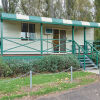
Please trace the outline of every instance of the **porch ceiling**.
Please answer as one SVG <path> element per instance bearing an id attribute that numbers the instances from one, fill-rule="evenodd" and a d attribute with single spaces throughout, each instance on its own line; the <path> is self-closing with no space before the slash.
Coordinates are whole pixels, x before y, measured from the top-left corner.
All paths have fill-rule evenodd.
<path id="1" fill-rule="evenodd" d="M 62 25 L 76 26 L 89 27 L 100 28 L 100 23 L 90 22 L 81 21 L 71 20 L 62 19 L 52 18 L 42 17 L 34 16 L 30 16 L 18 14 L 13 14 L 5 13 L 1 13 L 1 19 L 8 20 L 24 21 L 28 22 L 43 23 L 51 24 Z"/>

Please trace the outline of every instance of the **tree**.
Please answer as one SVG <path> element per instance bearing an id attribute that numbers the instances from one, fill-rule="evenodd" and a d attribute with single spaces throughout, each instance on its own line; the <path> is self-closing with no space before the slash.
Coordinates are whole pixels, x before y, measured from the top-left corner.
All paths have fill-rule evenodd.
<path id="1" fill-rule="evenodd" d="M 46 2 L 48 6 L 47 13 L 48 11 L 48 15 L 47 16 L 51 17 L 55 17 L 54 10 L 54 0 L 47 0 Z"/>
<path id="2" fill-rule="evenodd" d="M 16 13 L 18 6 L 19 0 L 2 0 L 2 3 L 4 12 L 9 13 Z"/>
<path id="3" fill-rule="evenodd" d="M 95 0 L 94 5 L 95 3 L 95 20 L 96 22 L 100 22 L 100 0 Z M 100 29 L 95 29 L 95 40 L 100 40 Z"/>
<path id="4" fill-rule="evenodd" d="M 3 9 L 0 5 L 0 13 L 4 12 L 3 11 Z"/>
<path id="5" fill-rule="evenodd" d="M 20 10 L 23 14 L 37 16 L 51 17 L 60 18 L 70 19 L 77 20 L 91 21 L 93 20 L 92 13 L 93 15 L 91 8 L 92 10 L 92 5 L 90 1 L 91 0 L 20 0 Z M 19 0 L 2 0 L 3 4 L 4 11 L 7 12 L 14 12 L 12 13 L 16 12 L 17 5 Z"/>
<path id="6" fill-rule="evenodd" d="M 45 0 L 21 0 L 20 7 L 20 8 L 22 12 L 23 13 L 29 15 L 38 16 L 42 16 L 45 12 L 46 14 L 45 8 L 46 10 L 46 4 Z M 44 7 L 44 5 L 45 5 L 45 6 Z"/>
<path id="7" fill-rule="evenodd" d="M 68 19 L 79 20 L 88 21 L 92 21 L 93 19 L 92 14 L 93 16 L 92 10 L 91 10 L 93 6 L 90 1 L 91 0 L 65 0 L 66 4 L 66 10 L 67 16 L 66 14 L 67 18 Z"/>
<path id="8" fill-rule="evenodd" d="M 8 12 L 8 1 L 6 0 L 2 0 L 2 3 L 4 12 Z"/>

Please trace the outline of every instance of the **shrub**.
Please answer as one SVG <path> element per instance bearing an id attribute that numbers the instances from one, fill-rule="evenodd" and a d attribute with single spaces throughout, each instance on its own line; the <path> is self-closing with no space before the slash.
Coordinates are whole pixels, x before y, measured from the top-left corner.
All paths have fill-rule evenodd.
<path id="1" fill-rule="evenodd" d="M 4 63 L 1 57 L 0 59 L 0 77 L 4 77 L 11 76 L 12 72 L 12 71 L 9 67 L 5 62 Z"/>
<path id="2" fill-rule="evenodd" d="M 30 72 L 30 64 L 25 61 L 21 60 L 17 60 L 14 59 L 6 61 L 6 63 L 12 71 L 12 75 L 15 75 L 27 73 L 29 70 Z"/>
<path id="3" fill-rule="evenodd" d="M 93 53 L 92 58 L 92 60 L 96 63 L 97 58 L 96 53 Z M 100 63 L 100 53 L 98 56 L 98 63 Z"/>
<path id="4" fill-rule="evenodd" d="M 40 72 L 46 72 L 44 71 L 49 72 L 54 72 L 61 71 L 68 68 L 72 66 L 75 67 L 80 67 L 79 61 L 78 60 L 75 56 L 71 54 L 66 54 L 68 55 L 52 55 L 46 56 L 41 59 L 36 61 L 37 62 L 33 62 L 33 67 L 35 71 Z"/>
<path id="5" fill-rule="evenodd" d="M 33 70 L 35 72 L 55 72 L 62 71 L 72 66 L 77 68 L 80 67 L 79 61 L 78 60 L 75 56 L 71 54 L 66 54 L 68 55 L 53 55 L 45 56 L 40 59 L 32 60 L 28 63 L 27 61 L 23 60 L 16 60 L 14 59 L 6 60 L 5 63 L 1 61 L 0 62 L 1 62 L 0 65 L 0 76 L 12 76 L 26 73 L 30 71 L 31 70 Z"/>

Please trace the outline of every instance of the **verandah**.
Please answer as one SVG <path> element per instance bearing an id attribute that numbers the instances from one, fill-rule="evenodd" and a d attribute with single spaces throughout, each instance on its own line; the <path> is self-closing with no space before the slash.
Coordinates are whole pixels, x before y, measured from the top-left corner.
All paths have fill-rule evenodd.
<path id="1" fill-rule="evenodd" d="M 87 22 L 73 21 L 67 20 L 63 20 L 63 21 L 62 23 L 62 19 L 42 18 L 40 20 L 40 17 L 28 16 L 30 17 L 26 16 L 20 15 L 16 17 L 15 16 L 14 14 L 2 14 L 1 19 L 1 56 L 5 55 L 4 54 L 4 52 L 10 52 L 8 51 L 15 48 L 22 46 L 24 46 L 33 50 L 36 50 L 33 52 L 40 52 L 41 56 L 43 56 L 44 52 L 53 52 L 55 51 L 50 51 L 48 50 L 53 48 L 54 47 L 46 49 L 44 51 L 43 44 L 44 41 L 49 42 L 49 41 L 48 40 L 54 41 L 52 40 L 57 40 L 59 39 L 44 39 L 43 36 L 43 25 L 44 23 L 48 24 L 63 25 L 72 26 L 72 40 L 66 40 L 66 44 L 67 42 L 71 42 L 72 44 L 72 50 L 68 50 L 66 47 L 66 52 L 72 52 L 75 56 L 75 53 L 78 57 L 78 59 L 82 57 L 80 56 L 84 56 L 84 70 L 85 68 L 85 57 L 86 55 L 91 56 L 92 56 L 93 52 L 97 53 L 96 54 L 97 61 L 96 63 L 98 66 L 98 52 L 87 40 L 86 42 L 86 27 L 100 27 L 98 23 Z M 30 22 L 30 21 L 32 22 L 36 22 L 41 24 L 40 27 L 40 39 L 35 39 L 35 40 L 28 43 L 22 44 L 16 42 L 11 39 L 22 39 L 20 38 L 4 37 L 3 36 L 4 32 L 3 34 L 3 20 L 11 20 Z M 74 28 L 75 26 L 84 27 L 84 48 L 81 47 L 74 39 Z M 18 44 L 18 46 L 16 47 L 16 46 L 7 50 L 4 51 L 3 48 L 3 40 L 6 40 L 12 42 L 16 44 Z M 40 50 L 38 50 L 33 47 L 30 47 L 26 45 L 29 44 L 33 42 L 37 42 L 35 41 L 40 41 Z M 58 47 L 64 44 L 59 44 L 61 45 L 56 45 L 56 47 Z M 10 51 L 13 52 L 17 52 L 15 51 Z M 65 51 L 61 51 L 59 52 L 63 52 Z M 55 44 L 51 42 L 50 42 L 50 43 Z M 24 49 L 23 52 L 25 52 Z M 89 50 L 90 47 L 90 52 Z M 21 51 L 16 51 L 19 52 Z M 95 51 L 93 50 L 95 49 Z M 21 17 L 23 18 L 20 18 Z M 76 49 L 77 48 L 79 49 Z"/>

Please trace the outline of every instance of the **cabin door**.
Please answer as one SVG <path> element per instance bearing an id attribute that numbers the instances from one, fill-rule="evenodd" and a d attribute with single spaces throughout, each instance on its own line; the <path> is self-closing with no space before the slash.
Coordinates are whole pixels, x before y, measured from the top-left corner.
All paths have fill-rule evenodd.
<path id="1" fill-rule="evenodd" d="M 54 29 L 53 32 L 53 37 L 54 41 L 53 39 L 53 45 L 54 53 L 65 53 L 66 51 L 66 30 L 62 30 Z"/>
<path id="2" fill-rule="evenodd" d="M 53 32 L 53 45 L 54 53 L 59 53 L 59 30 L 58 29 L 54 29 Z"/>
<path id="3" fill-rule="evenodd" d="M 60 30 L 60 53 L 65 53 L 66 51 L 66 30 Z"/>

